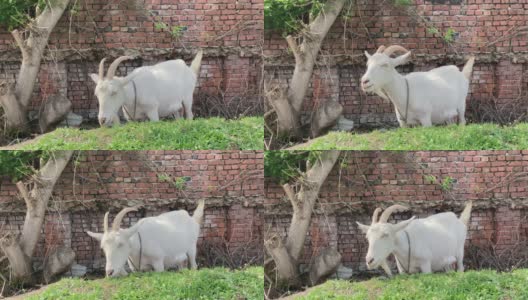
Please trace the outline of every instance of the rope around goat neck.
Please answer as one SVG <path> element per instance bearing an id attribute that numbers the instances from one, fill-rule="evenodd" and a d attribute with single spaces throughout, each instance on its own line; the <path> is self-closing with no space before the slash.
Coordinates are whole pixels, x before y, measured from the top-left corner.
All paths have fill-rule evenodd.
<path id="1" fill-rule="evenodd" d="M 141 265 L 142 255 L 142 241 L 141 236 L 138 230 L 138 234 L 140 246 L 139 261 L 139 268 L 136 267 L 133 262 L 130 256 L 128 258 L 129 261 L 132 265 L 137 271 L 141 271 L 140 269 Z"/>
<path id="2" fill-rule="evenodd" d="M 408 260 L 407 269 L 405 270 L 404 266 L 399 261 L 397 257 L 396 255 L 395 257 L 397 261 L 399 262 L 401 267 L 404 268 L 405 273 L 410 274 L 411 254 L 411 244 L 409 235 L 407 231 L 405 229 L 404 232 L 406 236 L 408 244 Z"/>
<path id="3" fill-rule="evenodd" d="M 137 99 L 137 90 L 135 82 L 133 80 L 131 81 L 133 86 L 134 92 L 134 115 L 132 116 L 132 120 L 135 120 L 136 115 Z M 123 107 L 128 115 L 130 116 L 130 114 L 127 109 L 125 104 Z"/>
<path id="4" fill-rule="evenodd" d="M 407 231 L 405 229 L 404 232 L 406 236 L 408 243 L 408 261 L 406 273 L 410 274 L 411 255 L 411 244 L 409 235 Z"/>
<path id="5" fill-rule="evenodd" d="M 407 123 L 408 112 L 409 104 L 409 83 L 406 77 L 404 77 L 404 78 L 406 85 L 406 99 L 405 116 L 402 116 L 401 112 L 400 112 L 398 107 L 395 104 L 396 111 L 397 109 L 399 116 L 400 114 L 400 120 Z M 390 102 L 396 103 L 391 98 L 388 93 L 384 90 L 385 95 L 392 101 Z"/>

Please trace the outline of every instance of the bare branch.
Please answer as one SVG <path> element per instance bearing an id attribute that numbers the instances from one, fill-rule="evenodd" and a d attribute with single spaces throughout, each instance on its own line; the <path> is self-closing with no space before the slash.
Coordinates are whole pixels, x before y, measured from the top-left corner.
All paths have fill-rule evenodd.
<path id="1" fill-rule="evenodd" d="M 16 29 L 11 32 L 11 33 L 16 42 L 22 53 L 23 58 L 28 58 L 29 56 L 28 48 L 26 47 L 23 39 L 20 33 L 17 29 Z"/>
<path id="2" fill-rule="evenodd" d="M 30 197 L 29 195 L 29 191 L 27 189 L 25 185 L 22 181 L 20 181 L 16 183 L 16 186 L 21 194 L 25 201 L 28 202 Z"/>
<path id="3" fill-rule="evenodd" d="M 20 181 L 16 183 L 16 187 L 17 187 L 19 191 L 26 203 L 26 207 L 27 206 L 29 210 L 29 208 L 34 206 L 34 202 L 30 195 L 29 196 L 29 192 L 27 189 L 25 185 L 22 181 Z"/>
<path id="4" fill-rule="evenodd" d="M 287 183 L 282 186 L 287 196 L 294 207 L 296 206 L 295 195 L 291 186 Z"/>
<path id="5" fill-rule="evenodd" d="M 289 34 L 286 38 L 286 40 L 290 48 L 291 49 L 297 63 L 301 63 L 302 61 L 301 51 L 297 43 L 294 38 L 290 35 Z"/>

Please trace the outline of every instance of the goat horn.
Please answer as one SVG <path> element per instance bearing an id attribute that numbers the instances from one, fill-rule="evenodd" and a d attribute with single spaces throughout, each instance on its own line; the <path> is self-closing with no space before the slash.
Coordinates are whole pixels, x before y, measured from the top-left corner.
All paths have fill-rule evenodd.
<path id="1" fill-rule="evenodd" d="M 109 212 L 106 212 L 104 218 L 104 224 L 103 222 L 104 229 L 104 233 L 107 233 L 108 231 L 108 220 Z"/>
<path id="2" fill-rule="evenodd" d="M 138 207 L 139 206 L 134 206 L 136 207 L 131 207 L 122 209 L 116 216 L 113 222 L 112 227 L 112 231 L 118 231 L 120 228 L 121 223 L 124 216 L 129 212 L 133 211 L 137 211 Z"/>
<path id="3" fill-rule="evenodd" d="M 406 53 L 410 51 L 399 45 L 391 45 L 385 49 L 383 53 L 390 57 L 390 56 L 396 52 L 400 51 Z"/>
<path id="4" fill-rule="evenodd" d="M 378 207 L 379 208 L 376 208 L 372 216 L 372 223 L 370 224 L 374 224 L 378 222 L 378 218 L 379 214 L 380 213 L 382 209 Z"/>
<path id="5" fill-rule="evenodd" d="M 106 60 L 106 58 L 104 58 L 100 61 L 99 68 L 99 80 L 103 80 L 104 76 L 104 64 Z"/>
<path id="6" fill-rule="evenodd" d="M 107 79 L 112 79 L 114 76 L 117 69 L 117 68 L 121 62 L 126 60 L 133 59 L 133 57 L 129 56 L 120 56 L 112 62 L 113 63 L 109 66 L 107 74 Z"/>
<path id="7" fill-rule="evenodd" d="M 386 223 L 392 213 L 396 212 L 400 212 L 409 210 L 409 208 L 405 206 L 399 205 L 392 205 L 383 212 L 379 220 L 380 223 Z"/>
<path id="8" fill-rule="evenodd" d="M 385 50 L 387 48 L 383 45 L 382 45 L 377 49 L 376 53 L 383 53 Z"/>

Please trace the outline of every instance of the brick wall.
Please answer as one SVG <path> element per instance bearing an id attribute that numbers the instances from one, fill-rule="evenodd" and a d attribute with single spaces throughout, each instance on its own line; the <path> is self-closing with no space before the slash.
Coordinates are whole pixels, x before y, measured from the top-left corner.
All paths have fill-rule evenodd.
<path id="1" fill-rule="evenodd" d="M 48 97 L 50 85 L 62 87 L 59 92 L 67 96 L 73 103 L 73 111 L 93 118 L 97 112 L 97 101 L 93 92 L 95 87 L 88 75 L 96 71 L 99 61 L 104 57 L 114 58 L 120 55 L 129 55 L 138 56 L 136 60 L 123 64 L 119 74 L 123 75 L 140 66 L 153 64 L 170 59 L 183 58 L 189 63 L 197 48 L 204 48 L 204 58 L 196 93 L 198 105 L 201 98 L 208 96 L 218 96 L 222 94 L 229 99 L 233 97 L 249 98 L 256 97 L 260 73 L 260 49 L 263 37 L 263 2 L 256 0 L 179 1 L 175 0 L 119 1 L 88 0 L 76 2 L 75 6 L 64 14 L 50 37 L 49 48 L 35 87 L 32 105 L 35 110 Z M 19 68 L 20 55 L 12 37 L 7 31 L 0 29 L 0 81 L 14 82 Z M 175 27 L 179 28 L 179 36 L 174 36 L 170 31 Z M 160 27 L 161 23 L 167 24 L 167 30 Z M 54 72 L 52 78 L 47 75 Z"/>
<path id="2" fill-rule="evenodd" d="M 121 151 L 117 152 L 105 151 L 84 151 L 66 167 L 53 192 L 45 222 L 37 256 L 41 257 L 58 245 L 71 246 L 77 254 L 76 262 L 92 268 L 101 268 L 105 260 L 97 242 L 87 235 L 85 231 L 103 232 L 103 215 L 108 209 L 111 213 L 110 221 L 122 207 L 137 205 L 144 206 L 137 212 L 128 214 L 123 221 L 122 227 L 129 227 L 142 217 L 153 216 L 171 210 L 184 209 L 193 212 L 199 199 L 205 199 L 205 216 L 201 231 L 199 254 L 202 243 L 213 244 L 226 244 L 231 250 L 255 244 L 262 245 L 263 221 L 263 153 L 259 151 Z M 22 228 L 25 214 L 23 201 L 18 194 L 15 186 L 5 177 L 0 182 L 0 234 L 10 231 L 19 232 Z"/>
<path id="3" fill-rule="evenodd" d="M 477 0 L 445 1 L 417 0 L 407 8 L 393 6 L 390 1 L 372 1 L 360 0 L 350 7 L 345 7 L 344 12 L 347 18 L 337 20 L 324 41 L 319 59 L 319 71 L 314 74 L 307 96 L 307 103 L 303 109 L 309 110 L 319 102 L 331 100 L 339 101 L 345 108 L 344 115 L 360 125 L 397 125 L 393 105 L 376 96 L 366 96 L 359 88 L 360 79 L 366 69 L 364 51 L 374 52 L 379 45 L 399 44 L 413 51 L 414 55 L 412 63 L 400 69 L 401 73 L 426 70 L 448 64 L 455 64 L 461 67 L 465 62 L 465 56 L 472 54 L 477 56 L 468 102 L 469 112 L 484 107 L 480 104 L 496 97 L 499 108 L 504 106 L 508 114 L 518 109 L 513 104 L 521 94 L 526 97 L 526 80 L 520 75 L 525 75 L 528 69 L 528 41 L 525 34 L 515 34 L 528 20 L 528 5 L 527 1 Z M 285 40 L 280 34 L 266 31 L 264 38 L 264 53 L 267 57 L 265 62 L 266 76 L 273 79 L 272 82 L 286 85 L 293 72 L 293 60 Z M 446 43 L 443 37 L 450 28 L 456 31 L 453 43 Z M 433 27 L 437 28 L 440 34 L 430 33 Z M 526 103 L 520 103 L 521 110 L 526 109 Z M 326 90 L 321 90 L 319 86 L 326 86 Z"/>
<path id="4" fill-rule="evenodd" d="M 395 203 L 407 205 L 412 208 L 411 212 L 395 214 L 393 219 L 398 220 L 408 219 L 413 215 L 424 217 L 443 211 L 453 211 L 459 216 L 467 200 L 474 200 L 474 205 L 468 237 L 468 244 L 484 246 L 490 243 L 499 251 L 513 248 L 519 243 L 528 239 L 526 220 L 528 213 L 528 196 L 526 171 L 528 171 L 528 151 L 443 151 L 409 152 L 369 151 L 367 152 L 346 152 L 345 165 L 341 171 L 336 167 L 329 176 L 320 193 L 315 216 L 312 221 L 305 247 L 305 263 L 315 253 L 329 245 L 336 247 L 343 256 L 344 264 L 355 269 L 365 270 L 364 259 L 368 245 L 366 239 L 356 226 L 356 221 L 369 225 L 372 213 L 377 206 L 387 207 Z M 276 232 L 284 236 L 290 223 L 290 206 L 280 186 L 266 179 L 266 234 Z"/>

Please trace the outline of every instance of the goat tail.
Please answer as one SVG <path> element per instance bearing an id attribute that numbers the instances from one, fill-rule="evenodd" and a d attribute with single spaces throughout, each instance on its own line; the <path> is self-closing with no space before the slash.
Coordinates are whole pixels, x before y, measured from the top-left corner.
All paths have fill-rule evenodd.
<path id="1" fill-rule="evenodd" d="M 203 50 L 201 49 L 200 48 L 192 62 L 190 67 L 194 73 L 198 76 L 200 71 L 201 64 L 203 55 Z"/>
<path id="2" fill-rule="evenodd" d="M 475 56 L 471 56 L 467 62 L 466 63 L 462 71 L 463 75 L 469 80 L 470 80 L 472 73 L 475 60 Z"/>
<path id="3" fill-rule="evenodd" d="M 193 213 L 193 216 L 192 216 L 195 221 L 196 222 L 201 225 L 203 223 L 204 209 L 205 204 L 203 198 L 199 203 L 197 207 Z"/>
<path id="4" fill-rule="evenodd" d="M 471 215 L 472 207 L 472 201 L 468 201 L 468 202 L 465 207 L 459 218 L 464 224 L 464 225 L 468 226 Z"/>

